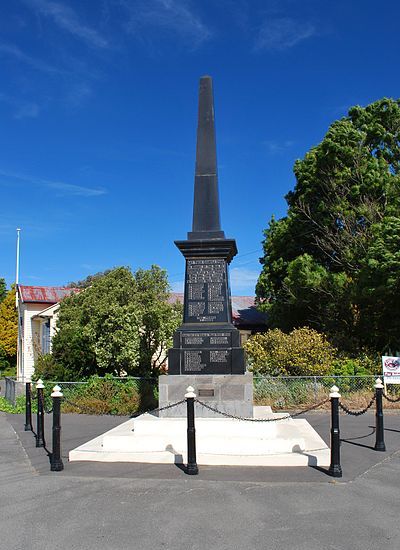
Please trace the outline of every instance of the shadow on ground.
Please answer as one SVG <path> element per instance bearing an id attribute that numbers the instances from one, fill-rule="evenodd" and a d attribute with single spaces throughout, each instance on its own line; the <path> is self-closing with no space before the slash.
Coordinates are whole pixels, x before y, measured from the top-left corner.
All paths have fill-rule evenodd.
<path id="1" fill-rule="evenodd" d="M 374 414 L 369 412 L 359 417 L 341 416 L 341 461 L 344 477 L 333 479 L 328 474 L 327 468 L 319 467 L 310 454 L 308 467 L 275 467 L 199 466 L 199 475 L 195 479 L 213 480 L 286 483 L 321 482 L 343 482 L 350 481 L 361 475 L 380 462 L 400 449 L 400 413 L 385 414 L 385 432 L 386 452 L 379 452 L 374 450 L 375 439 Z M 65 413 L 62 417 L 62 455 L 64 463 L 64 470 L 58 473 L 50 472 L 48 452 L 51 452 L 51 415 L 46 415 L 45 436 L 47 451 L 42 448 L 36 448 L 34 434 L 24 431 L 24 415 L 7 415 L 8 422 L 12 425 L 34 468 L 41 475 L 50 475 L 96 477 L 112 477 L 158 479 L 174 479 L 186 477 L 186 467 L 177 461 L 170 465 L 158 464 L 78 462 L 68 463 L 69 451 L 129 419 L 126 417 L 78 415 Z M 330 414 L 326 412 L 312 412 L 305 415 L 306 419 L 328 445 L 330 434 Z"/>

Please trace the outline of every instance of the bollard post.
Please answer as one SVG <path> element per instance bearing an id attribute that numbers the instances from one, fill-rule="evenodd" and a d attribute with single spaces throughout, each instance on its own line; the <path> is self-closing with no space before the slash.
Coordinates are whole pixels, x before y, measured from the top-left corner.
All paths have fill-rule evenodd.
<path id="1" fill-rule="evenodd" d="M 333 477 L 342 477 L 342 470 L 340 462 L 340 440 L 339 417 L 339 400 L 341 396 L 338 387 L 334 385 L 331 389 L 329 395 L 331 403 L 331 461 L 329 469 L 329 474 Z"/>
<path id="2" fill-rule="evenodd" d="M 197 465 L 196 458 L 195 426 L 194 401 L 196 397 L 193 387 L 189 386 L 186 391 L 185 397 L 187 402 L 187 450 L 188 456 L 186 473 L 189 475 L 197 475 L 199 470 Z"/>
<path id="3" fill-rule="evenodd" d="M 384 440 L 384 428 L 383 405 L 383 387 L 384 387 L 380 378 L 378 378 L 374 386 L 375 387 L 376 403 L 376 413 L 375 417 L 376 423 L 376 442 L 374 447 L 376 451 L 386 451 L 386 448 Z"/>
<path id="4" fill-rule="evenodd" d="M 61 389 L 57 384 L 53 389 L 51 396 L 53 400 L 53 415 L 52 438 L 51 470 L 52 471 L 62 471 L 64 468 L 63 462 L 61 456 L 61 424 L 60 420 L 61 414 L 61 399 L 63 396 Z"/>
<path id="5" fill-rule="evenodd" d="M 43 382 L 40 378 L 36 384 L 37 394 L 37 420 L 36 447 L 45 447 L 44 438 L 44 393 L 43 395 L 44 386 Z"/>
<path id="6" fill-rule="evenodd" d="M 24 430 L 27 431 L 32 431 L 32 417 L 31 396 L 31 382 L 26 382 L 25 389 L 25 395 L 26 399 L 25 406 L 25 423 Z"/>

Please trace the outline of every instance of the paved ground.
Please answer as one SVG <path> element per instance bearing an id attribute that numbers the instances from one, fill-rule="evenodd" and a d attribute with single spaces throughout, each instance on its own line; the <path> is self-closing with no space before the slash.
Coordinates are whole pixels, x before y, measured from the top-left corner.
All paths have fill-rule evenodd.
<path id="1" fill-rule="evenodd" d="M 373 451 L 374 436 L 373 431 L 374 417 L 371 413 L 358 418 L 341 416 L 343 479 L 334 480 L 316 468 L 241 468 L 201 467 L 199 476 L 188 476 L 176 466 L 126 464 L 68 463 L 65 457 L 65 471 L 51 474 L 45 450 L 35 448 L 32 434 L 22 431 L 23 417 L 0 414 L 0 479 L 1 491 L 0 548 L 10 550 L 49 550 L 54 548 L 88 550 L 163 549 L 220 550 L 249 549 L 366 550 L 379 547 L 396 550 L 400 547 L 400 537 L 397 526 L 397 506 L 400 488 L 400 414 L 385 415 L 385 434 L 388 452 L 380 453 Z M 63 415 L 63 456 L 67 456 L 68 450 L 116 425 L 121 418 Z M 322 413 L 310 413 L 306 417 L 326 441 L 329 435 L 329 415 Z"/>

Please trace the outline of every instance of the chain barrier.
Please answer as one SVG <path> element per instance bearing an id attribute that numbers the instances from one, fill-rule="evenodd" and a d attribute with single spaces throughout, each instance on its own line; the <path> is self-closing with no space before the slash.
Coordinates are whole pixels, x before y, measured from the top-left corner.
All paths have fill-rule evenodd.
<path id="1" fill-rule="evenodd" d="M 294 418 L 318 408 L 329 401 L 329 397 L 320 402 L 304 410 L 278 418 L 266 418 L 268 419 L 260 418 L 254 418 L 242 417 L 225 412 L 211 406 L 197 399 L 194 400 L 205 408 L 226 417 L 242 421 L 257 422 L 275 422 L 288 419 L 289 418 Z"/>
<path id="2" fill-rule="evenodd" d="M 97 416 L 106 416 L 110 414 L 111 413 L 102 413 L 94 412 L 93 409 L 84 405 L 79 405 L 78 403 L 71 401 L 64 397 L 63 396 L 62 402 L 67 404 L 78 409 L 80 411 L 86 414 L 94 414 Z"/>
<path id="3" fill-rule="evenodd" d="M 96 414 L 96 416 L 106 416 L 111 414 L 109 413 L 94 413 L 92 409 L 83 405 L 80 405 L 67 399 L 64 396 L 63 402 L 75 407 L 83 412 L 87 414 Z M 187 401 L 184 399 L 180 400 L 180 401 L 161 407 L 153 409 L 147 411 L 143 411 L 139 414 L 148 413 L 155 413 L 169 409 L 177 406 Z"/>
<path id="4" fill-rule="evenodd" d="M 383 397 L 388 401 L 392 403 L 395 403 L 400 402 L 400 397 L 396 398 L 392 398 L 387 395 L 386 393 L 382 392 Z"/>
<path id="5" fill-rule="evenodd" d="M 364 409 L 357 411 L 352 411 L 341 402 L 338 403 L 340 408 L 347 414 L 353 416 L 360 416 L 364 414 L 368 411 L 375 401 L 376 399 L 376 393 L 372 398 L 368 404 Z"/>
<path id="6" fill-rule="evenodd" d="M 183 399 L 179 401 L 172 404 L 161 407 L 147 411 L 144 412 L 150 413 L 154 413 L 162 411 L 169 409 L 171 409 L 187 401 L 185 400 L 187 399 Z"/>

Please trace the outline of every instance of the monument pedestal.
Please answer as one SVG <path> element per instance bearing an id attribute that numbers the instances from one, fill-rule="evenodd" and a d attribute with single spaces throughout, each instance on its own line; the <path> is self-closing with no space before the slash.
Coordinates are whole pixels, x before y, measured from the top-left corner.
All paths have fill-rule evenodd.
<path id="1" fill-rule="evenodd" d="M 198 399 L 208 405 L 226 413 L 242 417 L 253 418 L 253 373 L 247 373 L 239 375 L 163 375 L 159 377 L 159 407 L 161 408 L 179 401 L 183 399 L 188 386 L 192 386 Z M 159 418 L 176 417 L 187 417 L 186 401 L 178 406 L 159 412 Z M 197 404 L 196 409 L 196 417 L 209 418 L 223 418 L 221 415 Z"/>

